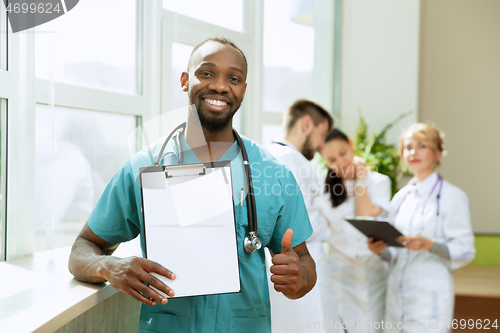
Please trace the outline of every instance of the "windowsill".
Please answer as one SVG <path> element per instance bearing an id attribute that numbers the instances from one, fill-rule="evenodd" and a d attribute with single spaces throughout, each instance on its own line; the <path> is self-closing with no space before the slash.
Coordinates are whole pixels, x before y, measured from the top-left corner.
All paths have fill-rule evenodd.
<path id="1" fill-rule="evenodd" d="M 49 251 L 45 251 L 0 263 L 0 326 L 3 332 L 53 332 L 97 304 L 118 292 L 109 283 L 95 284 L 84 283 L 74 279 L 68 268 L 68 262 L 70 247 Z M 132 255 L 140 256 L 140 249 L 138 239 L 128 243 L 120 245 L 115 254 L 120 257 L 124 257 Z"/>
<path id="2" fill-rule="evenodd" d="M 75 280 L 67 268 L 70 246 L 52 251 L 46 251 L 0 263 L 0 326 L 3 332 L 52 332 L 60 328 L 70 321 L 117 292 L 109 283 L 97 284 L 89 284 Z M 468 266 L 453 272 L 455 283 L 455 295 L 460 296 L 491 297 L 500 298 L 500 267 Z M 139 240 L 137 239 L 131 242 L 120 245 L 115 254 L 120 257 L 124 257 L 132 255 L 140 256 Z"/>

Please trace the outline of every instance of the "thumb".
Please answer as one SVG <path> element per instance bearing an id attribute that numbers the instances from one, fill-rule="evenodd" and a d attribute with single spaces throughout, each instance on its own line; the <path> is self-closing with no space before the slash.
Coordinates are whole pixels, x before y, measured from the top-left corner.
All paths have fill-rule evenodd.
<path id="1" fill-rule="evenodd" d="M 291 246 L 293 235 L 293 230 L 288 228 L 283 236 L 281 243 L 282 247 L 281 253 L 284 254 L 288 254 L 291 250 L 292 252 L 292 246 Z"/>

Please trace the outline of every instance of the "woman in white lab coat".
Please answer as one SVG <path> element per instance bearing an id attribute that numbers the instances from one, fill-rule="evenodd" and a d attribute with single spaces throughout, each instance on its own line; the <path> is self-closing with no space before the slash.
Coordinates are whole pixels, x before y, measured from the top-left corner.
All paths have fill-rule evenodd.
<path id="1" fill-rule="evenodd" d="M 415 177 L 396 194 L 391 203 L 391 213 L 394 217 L 394 225 L 404 236 L 399 239 L 405 248 L 387 247 L 382 241 L 373 242 L 370 238 L 368 244 L 371 250 L 391 262 L 387 291 L 385 322 L 385 330 L 391 332 L 446 332 L 451 324 L 454 310 L 454 286 L 451 270 L 467 265 L 475 257 L 474 238 L 471 226 L 468 197 L 462 190 L 443 179 L 435 170 L 439 163 L 443 150 L 443 138 L 439 130 L 433 126 L 420 123 L 411 126 L 402 134 L 400 141 L 400 153 L 404 162 Z"/>
<path id="2" fill-rule="evenodd" d="M 366 244 L 366 237 L 344 219 L 357 216 L 386 217 L 390 207 L 391 189 L 390 179 L 384 175 L 370 171 L 362 159 L 354 156 L 352 141 L 342 132 L 335 127 L 328 135 L 321 153 L 329 168 L 328 174 L 326 178 L 326 193 L 318 201 L 322 212 L 329 222 L 332 235 L 329 241 L 330 247 L 328 255 L 330 262 L 339 306 L 338 311 L 346 329 L 349 333 L 380 332 L 381 328 L 373 324 L 379 322 L 383 319 L 387 271 L 380 257 L 370 252 Z"/>

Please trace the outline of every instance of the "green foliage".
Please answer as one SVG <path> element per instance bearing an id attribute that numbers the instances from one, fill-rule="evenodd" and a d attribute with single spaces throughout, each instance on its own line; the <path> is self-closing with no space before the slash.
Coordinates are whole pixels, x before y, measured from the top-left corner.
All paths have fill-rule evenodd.
<path id="1" fill-rule="evenodd" d="M 311 163 L 314 167 L 314 169 L 325 174 L 327 174 L 328 167 L 325 160 L 323 159 L 322 155 L 318 152 L 316 152 L 311 162 Z"/>
<path id="2" fill-rule="evenodd" d="M 414 111 L 410 111 L 402 114 L 396 119 L 388 124 L 378 133 L 373 133 L 368 136 L 368 126 L 360 111 L 359 110 L 360 118 L 358 127 L 356 130 L 354 141 L 354 154 L 364 159 L 371 168 L 371 169 L 387 176 L 391 179 L 392 195 L 393 195 L 398 191 L 397 182 L 407 171 L 401 167 L 399 155 L 395 146 L 386 144 L 385 139 L 386 133 L 400 121 L 412 113 Z"/>

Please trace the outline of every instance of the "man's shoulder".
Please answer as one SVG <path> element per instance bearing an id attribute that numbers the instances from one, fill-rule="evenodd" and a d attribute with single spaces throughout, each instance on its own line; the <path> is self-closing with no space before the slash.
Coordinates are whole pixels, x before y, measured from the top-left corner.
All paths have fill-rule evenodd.
<path id="1" fill-rule="evenodd" d="M 289 174 L 293 176 L 292 172 L 288 166 L 282 161 L 277 158 L 267 149 L 258 143 L 244 136 L 241 136 L 243 142 L 247 151 L 250 163 L 253 169 L 257 168 L 260 169 L 267 169 L 269 174 L 272 170 L 276 174 L 284 176 L 285 178 L 289 178 Z"/>
<path id="2" fill-rule="evenodd" d="M 269 152 L 278 158 L 282 156 L 290 155 L 294 155 L 297 153 L 301 154 L 295 149 L 285 144 L 273 143 L 272 145 L 267 148 Z"/>
<path id="3" fill-rule="evenodd" d="M 293 147 L 288 145 L 274 144 L 268 148 L 269 152 L 279 160 L 285 163 L 286 165 L 296 167 L 309 167 L 309 161 L 305 158 L 303 154 Z"/>
<path id="4" fill-rule="evenodd" d="M 263 146 L 256 142 L 242 135 L 241 137 L 249 156 L 250 162 L 260 162 L 272 165 L 287 166 L 279 160 L 267 149 Z"/>

